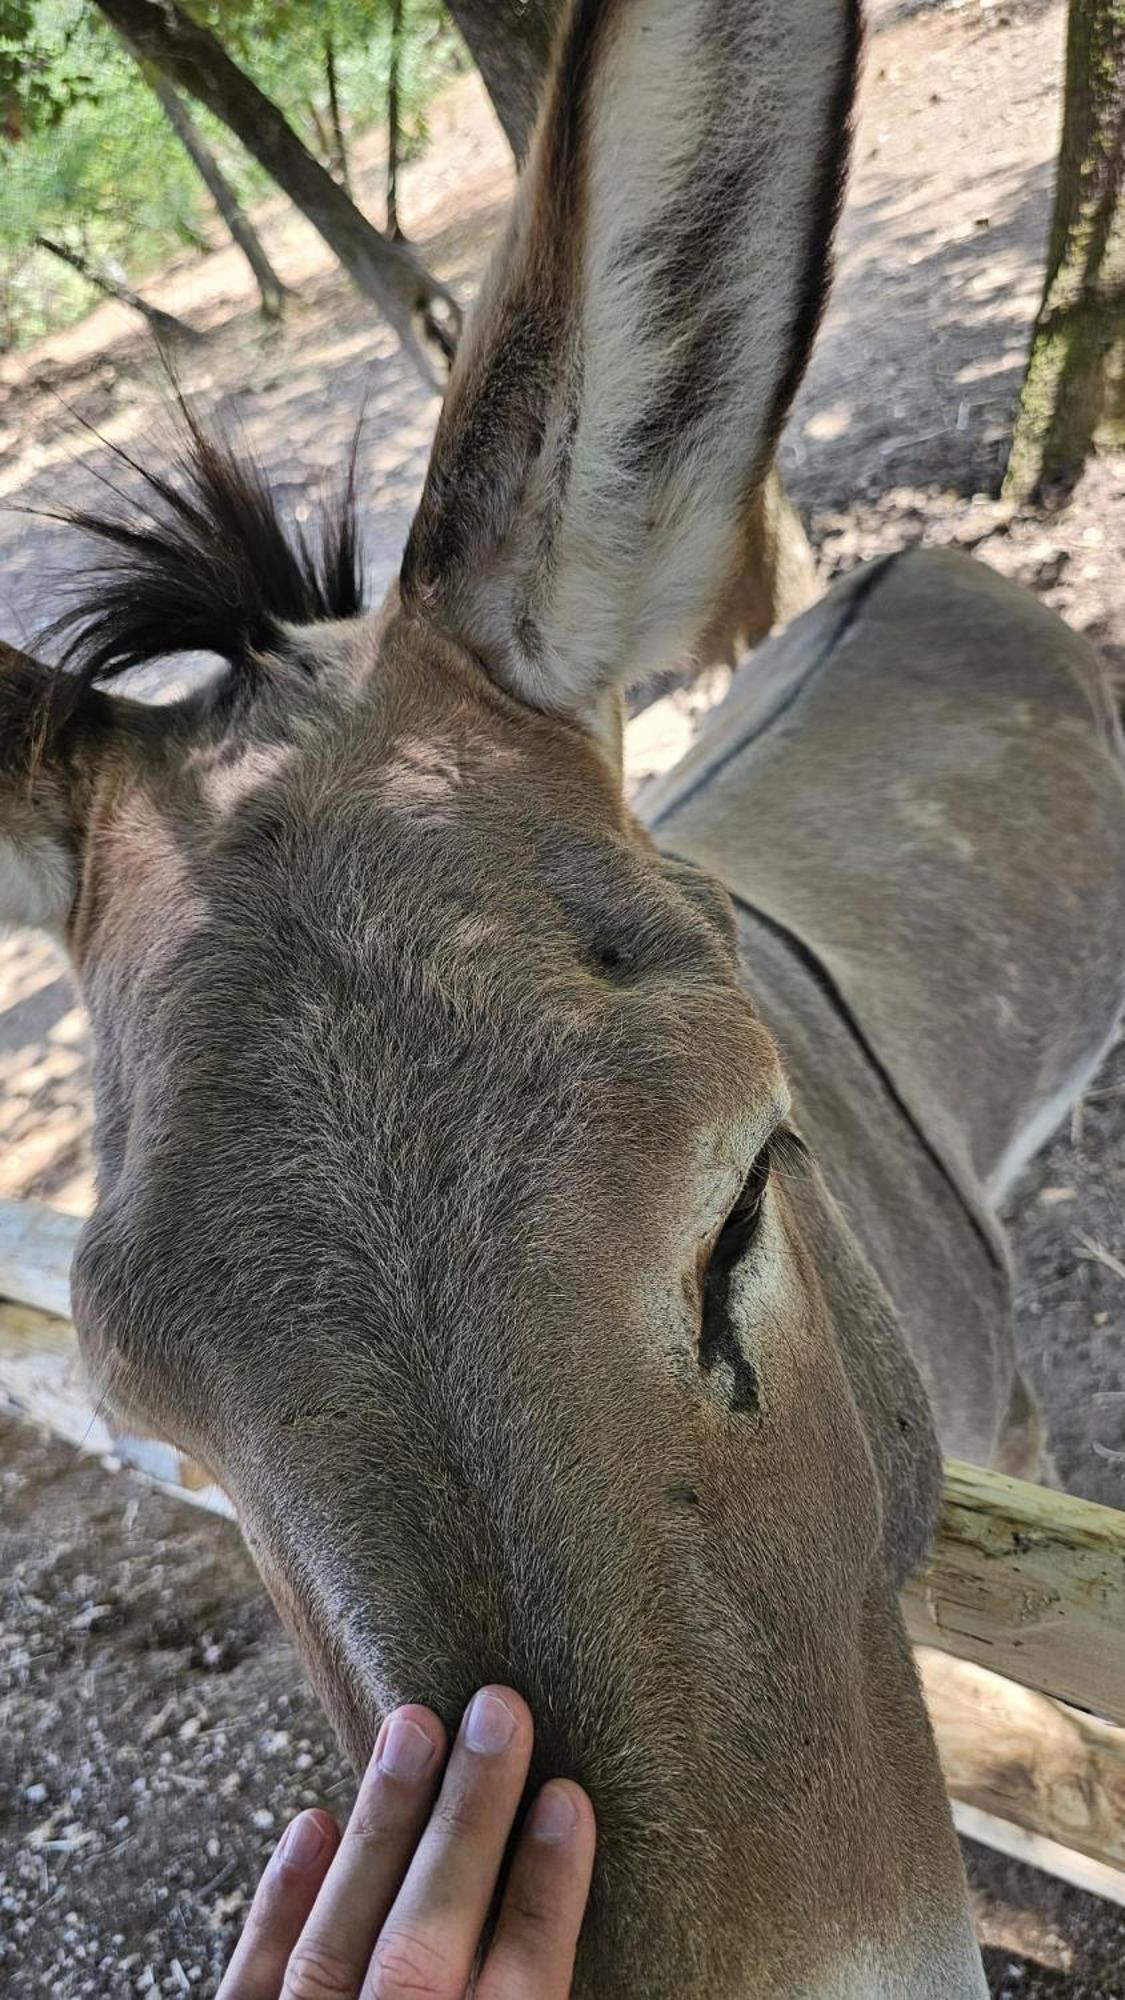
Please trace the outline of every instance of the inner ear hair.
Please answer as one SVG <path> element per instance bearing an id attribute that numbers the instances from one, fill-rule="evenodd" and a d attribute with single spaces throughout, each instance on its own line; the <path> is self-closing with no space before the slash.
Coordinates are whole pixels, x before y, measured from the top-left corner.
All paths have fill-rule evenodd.
<path id="1" fill-rule="evenodd" d="M 173 709 L 149 709 L 146 705 L 114 698 L 86 681 L 84 677 L 47 664 L 0 639 L 0 776 L 12 794 L 22 788 L 30 800 L 38 783 L 60 776 L 79 747 L 90 748 L 95 739 L 120 738 L 126 734 L 160 734 L 160 717 Z"/>
<path id="2" fill-rule="evenodd" d="M 57 744 L 59 737 L 81 704 L 83 691 L 76 685 L 59 688 L 57 672 L 0 638 L 0 776 L 9 786 L 23 778 L 29 787 Z"/>
<path id="3" fill-rule="evenodd" d="M 31 926 L 60 936 L 69 914 L 76 880 L 75 850 L 69 788 L 58 756 L 60 733 L 67 725 L 51 701 L 52 671 L 0 639 L 0 928 Z"/>
<path id="4" fill-rule="evenodd" d="M 0 928 L 31 925 L 61 936 L 65 929 L 75 890 L 86 819 L 99 776 L 113 757 L 142 755 L 161 746 L 189 710 L 189 703 L 153 705 L 124 699 L 86 683 L 82 677 L 47 665 L 0 639 Z"/>

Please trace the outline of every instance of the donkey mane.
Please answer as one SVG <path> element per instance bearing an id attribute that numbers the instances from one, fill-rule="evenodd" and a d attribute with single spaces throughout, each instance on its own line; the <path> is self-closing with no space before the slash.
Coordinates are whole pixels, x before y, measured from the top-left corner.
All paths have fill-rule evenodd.
<path id="1" fill-rule="evenodd" d="M 364 577 L 355 503 L 356 431 L 340 489 L 323 504 L 312 535 L 284 517 L 261 466 L 247 449 L 208 431 L 181 396 L 170 476 L 155 472 L 115 445 L 115 453 L 144 484 L 145 509 L 119 494 L 116 509 L 61 509 L 52 516 L 105 545 L 65 586 L 69 602 L 43 635 L 48 644 L 63 644 L 61 683 L 70 702 L 85 689 L 165 656 L 196 651 L 214 654 L 230 664 L 240 681 L 257 679 L 269 654 L 297 652 L 285 628 L 354 617 L 364 609 Z"/>

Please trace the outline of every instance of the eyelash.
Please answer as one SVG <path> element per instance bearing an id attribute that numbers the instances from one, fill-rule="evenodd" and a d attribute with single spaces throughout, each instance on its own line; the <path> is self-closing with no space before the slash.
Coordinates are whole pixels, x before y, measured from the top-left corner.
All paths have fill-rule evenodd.
<path id="1" fill-rule="evenodd" d="M 699 1349 L 699 1365 L 709 1374 L 721 1362 L 726 1362 L 731 1371 L 733 1385 L 731 1407 L 736 1410 L 751 1410 L 759 1400 L 756 1372 L 741 1351 L 729 1322 L 729 1287 L 736 1266 L 750 1246 L 758 1228 L 769 1181 L 772 1153 L 771 1142 L 767 1142 L 756 1157 L 741 1191 L 720 1232 L 712 1253 L 704 1282 Z"/>
<path id="2" fill-rule="evenodd" d="M 759 1223 L 772 1165 L 772 1141 L 767 1141 L 756 1157 L 735 1203 L 724 1223 L 713 1250 L 708 1273 L 708 1280 L 718 1264 L 718 1275 L 724 1275 L 748 1248 Z"/>

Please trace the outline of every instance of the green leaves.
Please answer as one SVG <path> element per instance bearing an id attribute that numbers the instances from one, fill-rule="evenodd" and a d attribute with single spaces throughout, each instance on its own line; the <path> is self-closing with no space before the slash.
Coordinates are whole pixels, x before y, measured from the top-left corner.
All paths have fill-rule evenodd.
<path id="1" fill-rule="evenodd" d="M 119 264 L 133 280 L 179 245 L 215 235 L 213 214 L 203 187 L 136 63 L 89 0 L 0 0 L 0 290 L 4 303 L 0 345 L 26 340 L 88 307 L 87 288 L 31 249 L 38 234 L 61 237 L 96 259 Z M 344 120 L 352 129 L 384 119 L 390 48 L 390 0 L 201 0 L 193 8 L 294 125 L 311 149 L 321 154 L 327 107 L 325 68 L 326 37 L 334 44 Z M 438 0 L 408 0 L 402 88 L 407 140 L 419 141 L 426 96 L 452 66 L 458 46 Z M 193 105 L 193 113 L 241 201 L 258 200 L 270 185 L 261 171 L 209 115 Z"/>
<path id="2" fill-rule="evenodd" d="M 70 107 L 97 94 L 97 60 L 91 60 L 88 29 L 81 6 L 70 0 L 0 0 L 0 106 L 3 110 L 2 136 L 10 143 L 55 125 Z"/>

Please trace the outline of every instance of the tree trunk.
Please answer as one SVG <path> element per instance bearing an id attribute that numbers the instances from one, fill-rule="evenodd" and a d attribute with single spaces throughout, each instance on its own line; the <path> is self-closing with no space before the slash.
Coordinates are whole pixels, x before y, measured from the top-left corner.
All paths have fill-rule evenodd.
<path id="1" fill-rule="evenodd" d="M 555 27 L 561 11 L 561 0 L 448 0 L 448 7 L 480 71 L 500 123 L 521 167 L 526 159 L 536 115 L 540 89 L 553 45 Z"/>
<path id="2" fill-rule="evenodd" d="M 403 234 L 399 221 L 397 197 L 400 138 L 400 78 L 403 32 L 403 0 L 391 0 L 391 31 L 387 102 L 386 233 L 395 241 L 403 241 Z"/>
<path id="3" fill-rule="evenodd" d="M 352 191 L 347 148 L 341 119 L 334 40 L 329 32 L 325 37 L 325 69 L 333 142 L 333 172 L 350 197 Z"/>
<path id="4" fill-rule="evenodd" d="M 203 180 L 231 236 L 249 265 L 259 289 L 262 317 L 273 322 L 280 318 L 287 288 L 274 269 L 258 234 L 181 98 L 162 73 L 152 63 L 141 63 L 143 73 L 158 99 L 169 121 Z"/>
<path id="5" fill-rule="evenodd" d="M 313 99 L 308 98 L 305 107 L 314 130 L 319 156 L 325 162 L 332 162 L 333 148 L 318 107 Z"/>
<path id="6" fill-rule="evenodd" d="M 323 166 L 310 154 L 279 109 L 231 59 L 215 37 L 171 0 L 96 0 L 110 23 L 179 87 L 206 105 L 240 140 L 319 232 L 361 291 L 378 303 L 403 343 L 430 380 L 435 379 L 430 357 L 451 358 L 460 328 L 460 312 L 451 294 L 425 267 L 409 246 L 390 242 L 364 216 Z"/>
<path id="7" fill-rule="evenodd" d="M 1033 334 L 1004 489 L 1012 498 L 1064 498 L 1073 490 L 1096 438 L 1125 443 L 1125 0 L 1069 0 L 1064 113 L 1044 292 Z"/>
<path id="8" fill-rule="evenodd" d="M 38 235 L 33 239 L 38 247 L 65 263 L 102 294 L 134 310 L 146 320 L 158 344 L 167 345 L 179 341 L 197 342 L 203 338 L 197 330 L 178 318 L 152 305 L 127 285 L 92 263 L 81 253 L 59 240 L 43 235 Z"/>

